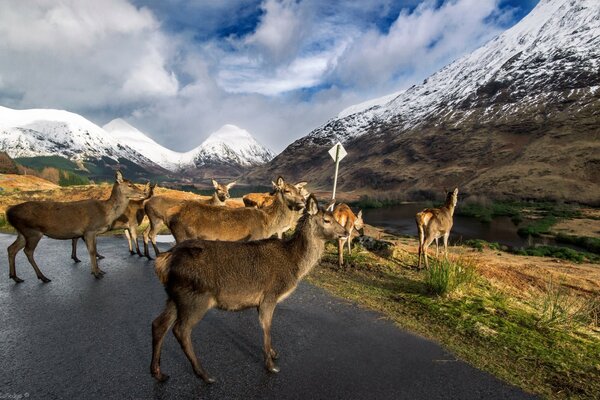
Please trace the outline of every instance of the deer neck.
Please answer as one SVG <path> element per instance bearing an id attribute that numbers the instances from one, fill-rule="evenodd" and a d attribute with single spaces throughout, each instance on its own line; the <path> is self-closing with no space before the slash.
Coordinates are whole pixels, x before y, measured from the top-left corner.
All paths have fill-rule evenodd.
<path id="1" fill-rule="evenodd" d="M 325 249 L 325 241 L 317 237 L 314 231 L 314 223 L 307 217 L 303 217 L 298 224 L 297 229 L 293 236 L 289 239 L 288 243 L 290 246 L 290 257 L 294 267 L 294 274 L 299 281 L 314 268 L 321 258 Z"/>
<path id="2" fill-rule="evenodd" d="M 292 211 L 288 208 L 284 201 L 283 196 L 281 192 L 277 192 L 275 195 L 275 199 L 271 205 L 263 209 L 267 215 L 269 231 L 275 233 L 282 227 L 288 225 L 289 215 Z"/>
<path id="3" fill-rule="evenodd" d="M 213 205 L 220 206 L 225 205 L 225 201 L 221 201 L 218 197 L 217 193 L 215 192 L 214 191 L 210 204 Z"/>
<path id="4" fill-rule="evenodd" d="M 129 203 L 129 199 L 124 195 L 120 189 L 119 184 L 115 183 L 112 188 L 111 195 L 107 201 L 105 202 L 107 210 L 106 216 L 107 220 L 111 223 L 124 213 Z"/>

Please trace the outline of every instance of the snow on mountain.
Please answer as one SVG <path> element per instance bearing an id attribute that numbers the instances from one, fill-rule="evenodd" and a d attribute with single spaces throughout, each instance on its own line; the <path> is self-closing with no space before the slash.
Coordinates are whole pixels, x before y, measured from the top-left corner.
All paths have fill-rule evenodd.
<path id="1" fill-rule="evenodd" d="M 135 150 L 164 168 L 174 171 L 184 167 L 193 165 L 194 154 L 177 152 L 169 149 L 159 144 L 121 118 L 117 118 L 104 125 L 103 129 L 114 137 L 118 142 Z"/>
<path id="2" fill-rule="evenodd" d="M 339 140 L 343 142 L 367 133 L 372 125 L 391 120 L 402 129 L 413 128 L 432 117 L 450 116 L 459 109 L 465 110 L 471 107 L 502 102 L 505 106 L 500 109 L 491 108 L 485 117 L 490 120 L 501 115 L 505 116 L 555 95 L 552 90 L 570 85 L 568 80 L 586 81 L 582 77 L 589 76 L 587 87 L 573 87 L 573 90 L 582 90 L 593 94 L 598 88 L 598 71 L 600 67 L 600 2 L 596 0 L 541 0 L 535 8 L 517 24 L 482 47 L 452 63 L 428 78 L 421 84 L 413 86 L 407 90 L 347 108 L 334 119 L 310 133 L 309 137 L 320 142 L 325 139 L 333 143 Z"/>
<path id="3" fill-rule="evenodd" d="M 245 167 L 259 165 L 269 161 L 274 157 L 274 154 L 268 149 L 260 144 L 249 132 L 234 125 L 227 124 L 211 134 L 201 145 L 187 154 L 194 154 L 194 162 L 198 167 L 210 164 L 217 164 L 222 163 L 232 165 L 237 165 Z"/>
<path id="4" fill-rule="evenodd" d="M 117 161 L 120 157 L 144 165 L 150 165 L 154 163 L 134 150 L 111 139 L 103 129 L 88 120 L 77 114 L 61 110 L 43 109 L 15 110 L 0 106 L 0 149 L 5 151 L 12 157 L 26 157 L 59 155 L 72 160 L 82 160 L 87 158 L 96 159 L 107 157 Z"/>

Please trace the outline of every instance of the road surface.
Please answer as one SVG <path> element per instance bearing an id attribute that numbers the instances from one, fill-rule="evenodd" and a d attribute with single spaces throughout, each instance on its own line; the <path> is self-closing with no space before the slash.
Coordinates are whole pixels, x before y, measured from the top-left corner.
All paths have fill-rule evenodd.
<path id="1" fill-rule="evenodd" d="M 99 262 L 106 275 L 99 281 L 90 274 L 89 260 L 84 245 L 80 243 L 80 265 L 70 260 L 70 242 L 44 238 L 37 247 L 36 258 L 42 271 L 53 281 L 45 285 L 38 280 L 22 252 L 17 257 L 17 274 L 26 281 L 18 285 L 8 278 L 6 247 L 14 240 L 14 236 L 2 234 L 0 238 L 0 399 L 169 399 L 174 398 L 233 399 L 504 399 L 532 398 L 528 394 L 460 361 L 436 344 L 398 328 L 381 316 L 329 295 L 320 289 L 305 283 L 276 309 L 272 334 L 275 348 L 280 352 L 280 374 L 272 375 L 263 370 L 262 337 L 255 309 L 236 313 L 211 310 L 196 327 L 193 336 L 196 351 L 205 367 L 218 381 L 209 386 L 193 375 L 192 369 L 172 334 L 168 335 L 163 349 L 162 368 L 172 378 L 164 384 L 155 382 L 149 372 L 151 349 L 151 321 L 162 309 L 166 296 L 153 271 L 153 262 L 130 255 L 122 238 L 100 237 L 98 249 L 107 258 Z"/>

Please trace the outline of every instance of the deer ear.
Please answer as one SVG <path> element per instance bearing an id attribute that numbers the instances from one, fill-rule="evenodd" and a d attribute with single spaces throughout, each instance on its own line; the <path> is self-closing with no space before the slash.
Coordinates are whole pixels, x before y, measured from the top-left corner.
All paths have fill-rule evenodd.
<path id="1" fill-rule="evenodd" d="M 276 183 L 279 188 L 283 188 L 285 184 L 285 182 L 282 176 L 279 176 L 277 179 Z"/>
<path id="2" fill-rule="evenodd" d="M 358 215 L 357 213 L 357 218 L 362 218 L 362 210 L 359 210 Z"/>
<path id="3" fill-rule="evenodd" d="M 117 170 L 116 175 L 116 180 L 119 184 L 123 182 L 123 176 L 120 170 Z"/>
<path id="4" fill-rule="evenodd" d="M 296 188 L 300 190 L 301 189 L 308 184 L 307 183 L 306 181 L 305 181 L 301 181 L 303 182 L 299 182 L 294 185 Z"/>
<path id="5" fill-rule="evenodd" d="M 215 179 L 211 179 L 211 181 L 215 189 L 218 189 L 218 185 L 219 186 L 217 181 Z"/>
<path id="6" fill-rule="evenodd" d="M 234 181 L 226 185 L 227 189 L 231 189 L 232 187 L 236 185 L 237 181 Z"/>
<path id="7" fill-rule="evenodd" d="M 458 194 L 458 188 L 456 187 L 453 192 L 455 196 L 456 195 Z"/>
<path id="8" fill-rule="evenodd" d="M 319 212 L 318 203 L 314 195 L 310 195 L 308 199 L 306 205 L 306 209 L 309 215 L 315 215 Z"/>

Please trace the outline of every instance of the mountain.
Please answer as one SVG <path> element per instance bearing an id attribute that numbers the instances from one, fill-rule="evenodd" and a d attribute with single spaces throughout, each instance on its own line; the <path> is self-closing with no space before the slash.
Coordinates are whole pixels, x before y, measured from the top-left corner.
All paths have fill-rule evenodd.
<path id="1" fill-rule="evenodd" d="M 122 119 L 118 118 L 106 124 L 103 128 L 113 136 L 118 142 L 135 150 L 170 171 L 183 171 L 197 177 L 223 177 L 236 177 L 249 167 L 260 165 L 271 160 L 274 156 L 272 152 L 258 142 L 249 132 L 234 125 L 225 125 L 213 133 L 197 147 L 187 152 L 177 152 L 164 147 Z"/>
<path id="2" fill-rule="evenodd" d="M 600 204 L 600 40 L 600 6 L 597 0 L 541 0 L 531 12 L 517 24 L 480 48 L 448 65 L 419 84 L 401 92 L 348 108 L 322 126 L 292 144 L 267 165 L 255 169 L 246 177 L 249 182 L 264 181 L 279 173 L 294 179 L 307 179 L 316 186 L 331 187 L 333 165 L 326 151 L 339 139 L 349 152 L 341 164 L 338 185 L 342 190 L 389 196 L 415 197 L 430 192 L 441 192 L 441 187 L 460 186 L 463 193 L 499 197 L 568 200 Z"/>
<path id="3" fill-rule="evenodd" d="M 120 143 L 133 149 L 162 167 L 171 171 L 176 171 L 185 167 L 193 165 L 194 154 L 188 153 L 182 153 L 171 150 L 157 143 L 148 136 L 131 125 L 121 118 L 117 118 L 104 125 L 103 129 L 111 135 Z"/>

